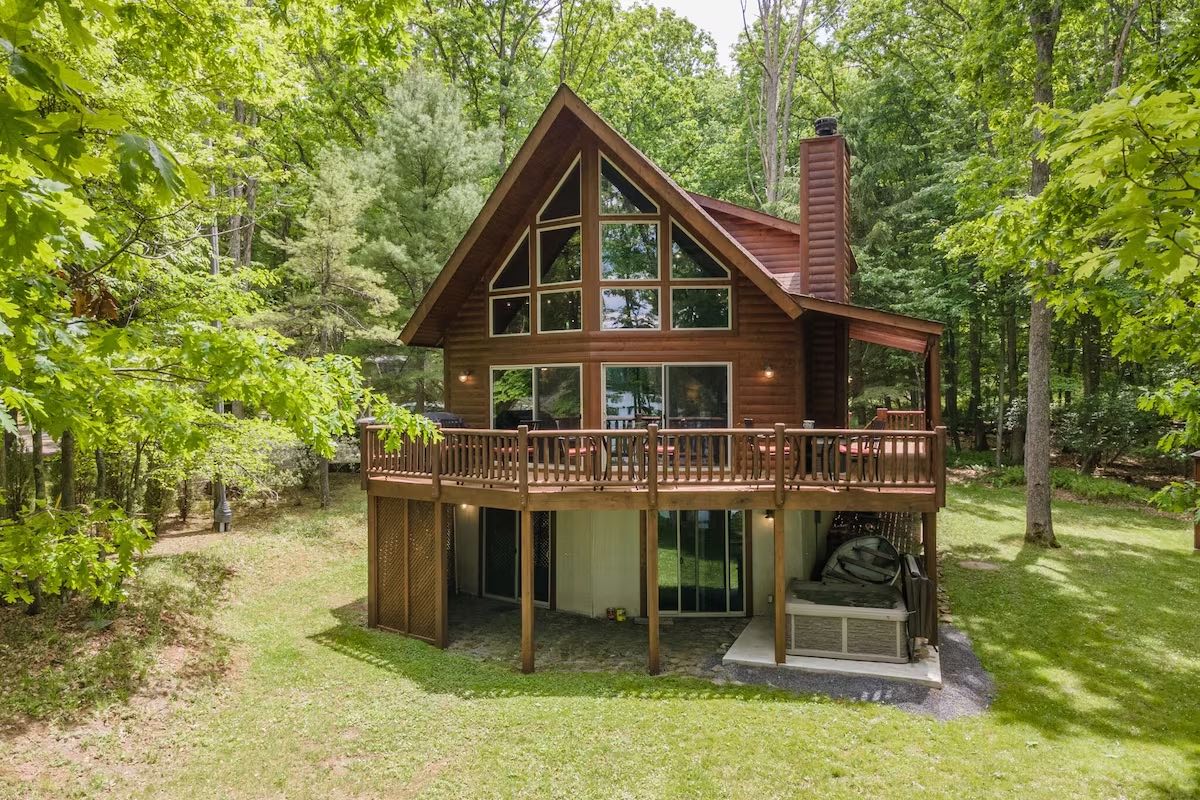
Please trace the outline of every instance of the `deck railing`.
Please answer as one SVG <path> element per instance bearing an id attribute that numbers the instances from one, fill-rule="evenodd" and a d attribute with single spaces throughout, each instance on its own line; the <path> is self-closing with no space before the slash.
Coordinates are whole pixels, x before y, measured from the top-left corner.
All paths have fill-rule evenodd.
<path id="1" fill-rule="evenodd" d="M 384 452 L 379 425 L 364 425 L 362 440 L 363 477 L 429 480 L 436 487 L 443 483 L 523 491 L 574 487 L 582 489 L 629 488 L 650 491 L 706 487 L 774 487 L 777 494 L 803 487 L 914 489 L 944 491 L 945 431 L 805 429 L 777 425 L 773 428 L 659 429 L 654 424 L 638 429 L 535 431 L 444 429 L 439 443 L 405 439 L 397 453 Z"/>
<path id="2" fill-rule="evenodd" d="M 896 410 L 885 408 L 877 408 L 877 417 L 883 420 L 885 428 L 889 430 L 926 430 L 926 415 L 924 409 L 910 410 Z"/>

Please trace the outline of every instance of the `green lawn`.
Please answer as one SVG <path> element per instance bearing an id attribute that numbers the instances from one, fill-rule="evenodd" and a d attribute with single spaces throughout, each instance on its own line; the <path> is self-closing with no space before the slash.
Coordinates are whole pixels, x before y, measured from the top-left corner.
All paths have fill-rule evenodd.
<path id="1" fill-rule="evenodd" d="M 1200 788 L 1200 560 L 1190 554 L 1190 531 L 1184 523 L 1131 510 L 1063 503 L 1056 509 L 1061 551 L 1022 548 L 1023 502 L 1018 490 L 956 486 L 942 520 L 945 575 L 957 622 L 968 630 L 1000 693 L 990 714 L 944 724 L 886 707 L 636 674 L 520 673 L 363 628 L 365 506 L 362 494 L 347 481 L 329 514 L 291 507 L 246 523 L 234 535 L 182 537 L 165 541 L 143 575 L 126 616 L 107 627 L 54 611 L 32 625 L 12 609 L 0 610 L 0 725 L 6 726 L 0 759 L 0 796 L 27 797 L 551 797 L 843 797 L 1196 798 Z M 999 571 L 964 570 L 956 562 L 968 558 L 1000 562 Z"/>

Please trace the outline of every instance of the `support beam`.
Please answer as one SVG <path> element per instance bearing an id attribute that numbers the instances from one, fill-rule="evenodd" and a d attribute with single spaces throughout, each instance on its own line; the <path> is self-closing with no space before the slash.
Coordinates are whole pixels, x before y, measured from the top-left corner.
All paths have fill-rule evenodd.
<path id="1" fill-rule="evenodd" d="M 660 670 L 659 639 L 658 551 L 658 541 L 656 521 L 657 511 L 647 509 L 644 513 L 645 527 L 645 538 L 646 611 L 648 634 L 648 672 L 652 675 L 657 675 Z"/>
<path id="2" fill-rule="evenodd" d="M 436 499 L 433 504 L 433 532 L 435 575 L 435 626 L 434 645 L 443 649 L 448 645 L 448 550 L 445 534 L 444 515 L 444 505 Z"/>
<path id="3" fill-rule="evenodd" d="M 786 594 L 785 549 L 786 516 L 783 508 L 776 508 L 774 512 L 774 636 L 775 663 L 780 664 L 785 663 L 786 657 L 785 615 Z"/>
<path id="4" fill-rule="evenodd" d="M 520 560 L 521 652 L 522 672 L 531 674 L 534 670 L 534 577 L 533 573 L 534 559 L 532 513 L 527 509 L 520 512 Z"/>
<path id="5" fill-rule="evenodd" d="M 922 513 L 922 527 L 925 570 L 930 582 L 930 589 L 932 597 L 932 618 L 930 628 L 931 634 L 930 645 L 939 646 L 939 634 L 938 629 L 940 617 L 938 605 L 938 570 L 937 547 L 937 512 Z"/>
<path id="6" fill-rule="evenodd" d="M 367 626 L 373 628 L 378 626 L 378 554 L 377 509 L 379 501 L 377 497 L 369 493 L 368 497 L 367 532 L 368 559 L 367 594 Z"/>
<path id="7" fill-rule="evenodd" d="M 942 423 L 942 410 L 940 360 L 940 337 L 931 337 L 925 365 L 925 392 L 926 420 L 927 430 L 936 430 Z"/>

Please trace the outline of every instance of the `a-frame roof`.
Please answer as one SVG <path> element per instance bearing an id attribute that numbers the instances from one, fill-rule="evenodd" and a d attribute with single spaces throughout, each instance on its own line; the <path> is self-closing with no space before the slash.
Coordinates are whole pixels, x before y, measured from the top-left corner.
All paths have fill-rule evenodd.
<path id="1" fill-rule="evenodd" d="M 563 153 L 574 148 L 582 135 L 589 134 L 637 173 L 638 181 L 668 203 L 691 230 L 713 246 L 726 263 L 737 269 L 793 319 L 808 311 L 847 318 L 865 330 L 883 326 L 890 333 L 905 331 L 893 345 L 917 350 L 917 343 L 940 334 L 940 324 L 823 300 L 797 292 L 799 272 L 803 267 L 797 261 L 782 272 L 778 263 L 765 263 L 740 241 L 736 232 L 716 219 L 738 218 L 786 237 L 799 234 L 799 224 L 684 190 L 655 164 L 602 119 L 566 85 L 561 85 L 433 284 L 402 331 L 401 340 L 408 346 L 440 347 L 445 332 L 499 250 L 553 175 L 561 171 Z"/>
<path id="2" fill-rule="evenodd" d="M 543 187 L 553 168 L 560 160 L 562 148 L 572 145 L 583 131 L 589 132 L 619 159 L 634 168 L 641 183 L 674 206 L 683 222 L 706 241 L 711 243 L 725 261 L 740 271 L 794 319 L 802 313 L 802 309 L 754 256 L 712 218 L 705 209 L 646 156 L 613 129 L 565 85 L 560 86 L 483 207 L 400 335 L 405 345 L 438 346 L 447 327 L 492 260 L 489 256 L 498 250 L 500 240 L 511 233 L 519 218 Z"/>

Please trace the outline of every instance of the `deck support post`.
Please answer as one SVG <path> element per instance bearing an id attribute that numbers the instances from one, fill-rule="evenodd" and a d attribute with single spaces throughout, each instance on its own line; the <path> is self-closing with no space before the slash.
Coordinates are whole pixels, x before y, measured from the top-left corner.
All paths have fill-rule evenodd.
<path id="1" fill-rule="evenodd" d="M 433 502 L 433 537 L 435 572 L 435 624 L 434 643 L 438 648 L 445 649 L 448 643 L 448 549 L 445 536 L 444 505 L 436 498 Z"/>
<path id="2" fill-rule="evenodd" d="M 774 655 L 776 664 L 783 664 L 786 660 L 785 611 L 786 597 L 785 550 L 786 516 L 783 507 L 776 507 L 774 511 L 774 608 Z"/>
<path id="3" fill-rule="evenodd" d="M 648 672 L 652 675 L 659 675 L 660 667 L 659 638 L 658 549 L 657 523 L 657 512 L 653 509 L 645 510 L 646 536 L 646 610 L 648 634 Z"/>
<path id="4" fill-rule="evenodd" d="M 523 673 L 532 673 L 534 669 L 534 613 L 533 536 L 532 513 L 526 508 L 520 512 L 520 585 L 521 629 L 521 667 Z"/>
<path id="5" fill-rule="evenodd" d="M 1200 450 L 1191 454 L 1193 461 L 1193 478 L 1197 485 L 1200 485 Z M 1194 550 L 1200 553 L 1200 508 L 1196 512 L 1197 516 L 1194 525 Z"/>
<path id="6" fill-rule="evenodd" d="M 932 619 L 930 623 L 930 644 L 936 647 L 939 643 L 939 634 L 938 630 L 940 617 L 938 595 L 937 524 L 937 512 L 923 512 L 922 517 L 922 538 L 926 573 L 928 577 L 932 599 Z"/>
<path id="7" fill-rule="evenodd" d="M 367 544 L 368 550 L 367 603 L 367 626 L 373 628 L 378 626 L 378 565 L 377 514 L 378 502 L 377 497 L 368 491 L 367 504 Z"/>

